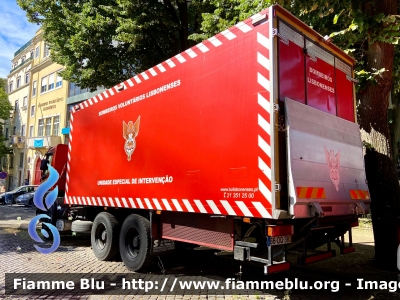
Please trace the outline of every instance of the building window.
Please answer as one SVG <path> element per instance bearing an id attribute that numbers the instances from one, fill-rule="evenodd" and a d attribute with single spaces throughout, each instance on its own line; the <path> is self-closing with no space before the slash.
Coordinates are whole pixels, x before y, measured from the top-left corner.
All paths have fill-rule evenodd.
<path id="1" fill-rule="evenodd" d="M 41 93 L 46 92 L 47 90 L 47 76 L 45 77 L 43 77 L 41 81 Z"/>
<path id="2" fill-rule="evenodd" d="M 31 50 L 30 55 L 31 60 L 34 56 L 34 50 Z"/>
<path id="3" fill-rule="evenodd" d="M 48 56 L 49 56 L 49 48 L 47 43 L 45 43 L 43 56 L 44 58 Z"/>
<path id="4" fill-rule="evenodd" d="M 45 131 L 45 136 L 50 136 L 51 134 L 51 118 L 46 118 Z"/>
<path id="5" fill-rule="evenodd" d="M 33 137 L 33 125 L 30 125 L 29 130 L 29 137 Z"/>
<path id="6" fill-rule="evenodd" d="M 13 168 L 13 164 L 14 156 L 12 155 L 10 155 L 10 167 Z M 11 176 L 10 179 L 12 178 Z"/>
<path id="7" fill-rule="evenodd" d="M 19 104 L 17 99 L 15 102 L 15 111 L 18 111 L 19 109 Z"/>
<path id="8" fill-rule="evenodd" d="M 21 85 L 21 78 L 20 75 L 17 79 L 17 87 L 15 88 L 19 88 Z"/>
<path id="9" fill-rule="evenodd" d="M 22 151 L 20 154 L 19 168 L 23 168 L 24 158 L 24 154 Z"/>
<path id="10" fill-rule="evenodd" d="M 38 136 L 43 136 L 44 123 L 44 119 L 39 119 L 38 124 Z"/>
<path id="11" fill-rule="evenodd" d="M 21 64 L 25 62 L 25 56 L 23 56 L 21 60 Z"/>
<path id="12" fill-rule="evenodd" d="M 13 128 L 12 135 L 16 135 L 16 126 L 13 126 Z"/>
<path id="13" fill-rule="evenodd" d="M 37 83 L 35 80 L 33 83 L 32 96 L 35 97 L 36 95 Z"/>
<path id="14" fill-rule="evenodd" d="M 70 83 L 69 86 L 69 97 L 82 94 L 88 92 L 90 92 L 91 91 L 87 88 L 82 89 L 78 86 L 73 83 Z M 101 91 L 105 89 L 101 87 L 97 87 L 97 91 Z"/>
<path id="15" fill-rule="evenodd" d="M 32 104 L 31 109 L 30 117 L 34 117 L 35 113 L 35 105 L 33 105 Z"/>
<path id="16" fill-rule="evenodd" d="M 38 58 L 39 57 L 40 47 L 38 47 L 40 46 L 36 47 L 35 58 Z"/>
<path id="17" fill-rule="evenodd" d="M 68 105 L 67 110 L 66 123 L 66 127 L 69 128 L 70 128 L 70 122 L 72 109 L 75 107 L 75 104 L 71 105 Z"/>
<path id="18" fill-rule="evenodd" d="M 49 75 L 48 84 L 49 82 L 48 86 L 48 89 L 49 91 L 53 89 L 54 89 L 54 73 Z"/>
<path id="19" fill-rule="evenodd" d="M 26 72 L 25 77 L 25 84 L 29 83 L 29 81 L 30 73 L 28 72 Z"/>
<path id="20" fill-rule="evenodd" d="M 75 84 L 72 82 L 70 82 L 69 85 L 68 96 L 71 97 L 71 96 L 75 96 Z"/>
<path id="21" fill-rule="evenodd" d="M 24 96 L 23 99 L 23 107 L 26 107 L 27 105 L 27 96 Z"/>
<path id="22" fill-rule="evenodd" d="M 5 131 L 5 138 L 8 139 L 9 137 L 9 128 L 6 128 Z"/>
<path id="23" fill-rule="evenodd" d="M 22 125 L 21 128 L 21 136 L 25 136 L 25 125 Z"/>
<path id="24" fill-rule="evenodd" d="M 56 83 L 56 87 L 61 87 L 62 85 L 62 77 L 57 74 Z"/>
<path id="25" fill-rule="evenodd" d="M 55 116 L 53 119 L 53 135 L 57 136 L 59 133 L 59 121 L 60 117 L 59 116 Z"/>
<path id="26" fill-rule="evenodd" d="M 13 84 L 12 80 L 9 84 L 9 92 L 12 92 L 13 88 Z"/>

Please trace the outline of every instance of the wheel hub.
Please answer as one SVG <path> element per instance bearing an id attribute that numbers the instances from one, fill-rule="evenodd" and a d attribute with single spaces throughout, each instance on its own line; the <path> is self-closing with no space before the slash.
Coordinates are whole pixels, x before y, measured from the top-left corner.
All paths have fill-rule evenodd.
<path id="1" fill-rule="evenodd" d="M 131 227 L 127 232 L 125 237 L 126 249 L 128 254 L 132 259 L 136 259 L 139 254 L 140 250 L 140 236 L 138 231 L 133 227 Z"/>
<path id="2" fill-rule="evenodd" d="M 107 233 L 105 225 L 106 224 L 100 223 L 96 229 L 95 237 L 95 241 L 98 248 L 102 250 L 105 249 L 107 242 Z"/>
<path id="3" fill-rule="evenodd" d="M 140 239 L 139 236 L 135 236 L 133 239 L 133 245 L 135 248 L 139 247 L 140 243 Z"/>

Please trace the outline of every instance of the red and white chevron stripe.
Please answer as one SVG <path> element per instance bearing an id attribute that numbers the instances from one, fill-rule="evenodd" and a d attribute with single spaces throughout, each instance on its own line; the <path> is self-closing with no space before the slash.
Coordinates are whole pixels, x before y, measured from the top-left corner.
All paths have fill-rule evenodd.
<path id="1" fill-rule="evenodd" d="M 260 107 L 260 112 L 258 115 L 258 124 L 262 130 L 258 137 L 258 146 L 262 149 L 262 154 L 258 158 L 258 165 L 261 172 L 259 180 L 259 190 L 267 202 L 270 204 L 268 209 L 260 202 L 253 202 L 253 204 L 259 211 L 263 210 L 262 217 L 267 218 L 272 218 L 272 183 L 271 176 L 272 178 L 271 167 L 271 127 L 270 123 L 271 115 L 270 107 L 271 109 L 270 97 L 271 93 L 270 74 L 270 62 L 269 57 L 270 41 L 268 37 L 257 31 L 257 41 L 260 46 L 260 52 L 257 52 L 257 60 L 259 67 L 257 75 L 257 80 L 260 87 L 260 91 L 257 95 L 257 100 Z"/>
<path id="2" fill-rule="evenodd" d="M 259 202 L 253 202 L 254 206 L 259 214 L 252 213 L 243 201 L 234 201 L 236 207 L 232 206 L 232 203 L 225 200 L 215 200 L 183 199 L 171 199 L 143 198 L 91 197 L 70 197 L 66 196 L 66 204 L 90 206 L 99 206 L 123 208 L 141 209 L 145 209 L 165 211 L 174 211 L 198 213 L 211 214 L 220 214 L 236 216 L 261 217 L 269 214 L 267 209 Z"/>
<path id="3" fill-rule="evenodd" d="M 75 109 L 72 109 L 72 111 L 70 121 L 70 130 L 68 146 L 68 153 L 67 166 L 66 179 L 65 194 L 65 198 L 67 202 L 68 187 L 69 183 L 70 164 L 71 160 L 71 155 L 73 139 L 73 125 L 74 115 Z"/>

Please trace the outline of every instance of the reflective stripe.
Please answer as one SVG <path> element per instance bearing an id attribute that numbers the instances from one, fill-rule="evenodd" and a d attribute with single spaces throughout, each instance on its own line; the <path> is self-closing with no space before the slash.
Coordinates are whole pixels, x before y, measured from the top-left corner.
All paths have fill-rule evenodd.
<path id="1" fill-rule="evenodd" d="M 324 188 L 314 187 L 297 187 L 296 190 L 298 198 L 311 199 L 326 199 L 326 196 Z"/>
<path id="2" fill-rule="evenodd" d="M 350 190 L 350 195 L 351 199 L 356 200 L 368 200 L 370 199 L 369 192 L 366 190 Z"/>

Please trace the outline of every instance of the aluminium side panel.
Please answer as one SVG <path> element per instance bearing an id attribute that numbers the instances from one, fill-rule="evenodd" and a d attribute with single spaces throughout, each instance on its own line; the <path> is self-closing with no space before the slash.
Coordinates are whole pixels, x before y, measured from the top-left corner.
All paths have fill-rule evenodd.
<path id="1" fill-rule="evenodd" d="M 273 172 L 272 151 L 273 143 L 270 62 L 271 29 L 268 20 L 269 9 L 260 13 L 148 70 L 82 103 L 74 109 L 71 119 L 66 198 L 66 203 L 76 205 L 99 206 L 174 211 L 206 214 L 271 218 L 273 204 Z M 253 20 L 263 19 L 266 15 L 265 21 L 253 26 Z"/>

